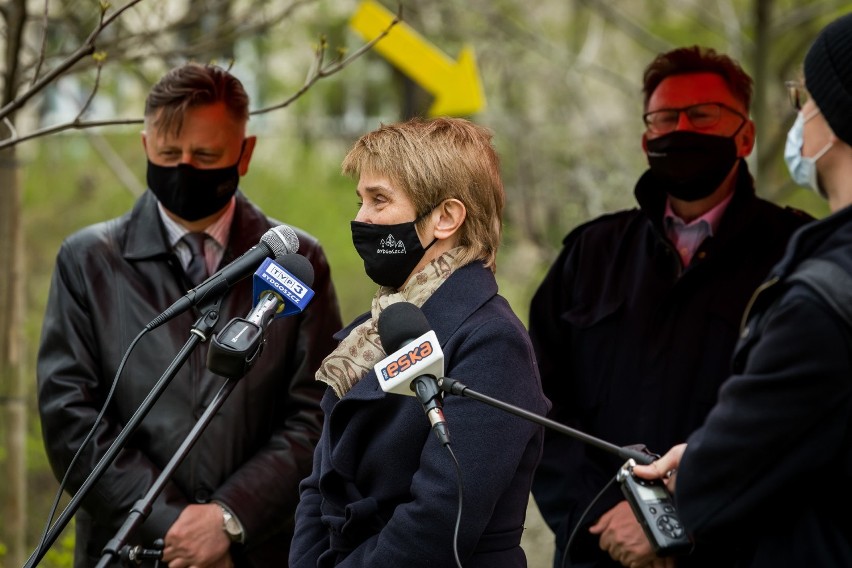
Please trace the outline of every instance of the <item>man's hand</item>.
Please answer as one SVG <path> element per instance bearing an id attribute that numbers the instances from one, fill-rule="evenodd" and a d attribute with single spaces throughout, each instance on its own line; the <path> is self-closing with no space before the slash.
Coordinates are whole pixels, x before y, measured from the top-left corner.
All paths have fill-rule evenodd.
<path id="1" fill-rule="evenodd" d="M 674 568 L 674 561 L 669 558 L 660 558 L 656 556 L 649 541 L 629 505 L 626 501 L 622 501 L 604 514 L 597 521 L 589 530 L 592 534 L 599 535 L 599 547 L 606 552 L 616 561 L 629 568 Z"/>
<path id="2" fill-rule="evenodd" d="M 223 516 L 221 508 L 216 504 L 187 505 L 166 535 L 163 559 L 171 568 L 233 568 L 233 563 L 229 552 L 230 541 L 223 530 Z"/>
<path id="3" fill-rule="evenodd" d="M 664 479 L 667 487 L 672 494 L 675 490 L 676 484 L 676 472 L 687 445 L 686 443 L 673 446 L 664 456 L 648 465 L 638 465 L 634 466 L 632 471 L 637 477 L 645 479 Z"/>

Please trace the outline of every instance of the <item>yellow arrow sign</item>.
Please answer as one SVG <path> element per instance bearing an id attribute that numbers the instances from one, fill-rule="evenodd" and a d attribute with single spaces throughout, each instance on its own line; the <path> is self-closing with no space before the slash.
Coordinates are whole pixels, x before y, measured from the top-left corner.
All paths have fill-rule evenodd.
<path id="1" fill-rule="evenodd" d="M 436 98 L 428 112 L 430 116 L 450 115 L 455 116 L 474 114 L 485 108 L 485 100 L 476 67 L 475 57 L 472 48 L 466 46 L 462 49 L 457 63 L 404 23 L 398 23 L 372 48 Z M 368 42 L 380 36 L 391 24 L 395 15 L 376 2 L 368 0 L 362 2 L 350 22 L 350 26 Z"/>

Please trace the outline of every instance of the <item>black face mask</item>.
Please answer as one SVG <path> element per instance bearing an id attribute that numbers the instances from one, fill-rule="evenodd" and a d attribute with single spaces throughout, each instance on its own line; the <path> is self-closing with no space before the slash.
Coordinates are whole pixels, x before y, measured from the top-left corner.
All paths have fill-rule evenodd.
<path id="1" fill-rule="evenodd" d="M 651 172 L 655 179 L 657 186 L 672 197 L 686 201 L 695 201 L 708 196 L 716 190 L 731 170 L 738 159 L 735 139 L 736 133 L 729 137 L 711 135 L 688 131 L 675 131 L 658 138 L 647 140 L 647 156 Z"/>
<path id="2" fill-rule="evenodd" d="M 179 217 L 188 221 L 195 221 L 211 215 L 221 210 L 233 196 L 237 190 L 239 179 L 238 166 L 243 152 L 235 165 L 222 168 L 210 169 L 199 169 L 187 164 L 182 163 L 176 166 L 160 166 L 148 161 L 147 176 L 148 186 L 165 208 Z"/>
<path id="3" fill-rule="evenodd" d="M 399 289 L 423 257 L 425 253 L 438 239 L 434 239 L 425 249 L 421 244 L 415 228 L 416 221 L 392 225 L 380 225 L 351 221 L 351 228 L 354 246 L 363 260 L 366 274 L 378 285 Z"/>

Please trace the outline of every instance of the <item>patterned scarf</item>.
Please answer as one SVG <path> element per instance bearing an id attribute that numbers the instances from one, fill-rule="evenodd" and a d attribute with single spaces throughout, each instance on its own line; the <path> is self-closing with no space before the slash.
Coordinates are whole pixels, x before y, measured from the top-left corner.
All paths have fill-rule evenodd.
<path id="1" fill-rule="evenodd" d="M 401 290 L 381 286 L 372 301 L 371 318 L 354 328 L 330 355 L 326 357 L 316 373 L 315 378 L 331 386 L 338 398 L 342 398 L 358 381 L 371 371 L 376 363 L 386 356 L 377 331 L 378 318 L 383 309 L 396 302 L 410 302 L 420 307 L 457 268 L 456 258 L 463 248 L 458 247 L 444 253 L 415 274 Z"/>

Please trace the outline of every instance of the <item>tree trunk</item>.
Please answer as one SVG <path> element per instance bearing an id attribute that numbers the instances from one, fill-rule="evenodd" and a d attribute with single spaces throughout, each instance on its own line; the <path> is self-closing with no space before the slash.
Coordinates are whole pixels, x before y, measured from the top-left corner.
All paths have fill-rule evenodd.
<path id="1" fill-rule="evenodd" d="M 6 437 L 5 487 L 5 498 L 2 510 L 2 538 L 8 545 L 7 566 L 22 566 L 26 558 L 26 519 L 27 485 L 26 480 L 27 392 L 22 359 L 24 305 L 26 300 L 23 285 L 23 246 L 21 216 L 21 187 L 15 146 L 0 151 L 0 401 L 0 420 L 4 421 Z M 14 98 L 17 87 L 24 26 L 26 22 L 26 0 L 15 0 L 4 3 L 3 15 L 6 26 L 2 96 L 0 102 L 4 106 Z M 11 136 L 15 118 L 11 114 L 0 126 L 0 138 Z"/>
<path id="2" fill-rule="evenodd" d="M 4 484 L 5 498 L 3 507 L 2 540 L 8 544 L 7 566 L 22 566 L 26 558 L 26 487 L 27 391 L 22 362 L 23 308 L 25 300 L 23 285 L 21 208 L 19 171 L 14 147 L 0 151 L 0 268 L 0 358 L 0 394 L 2 417 L 5 427 L 6 461 L 4 465 Z"/>

